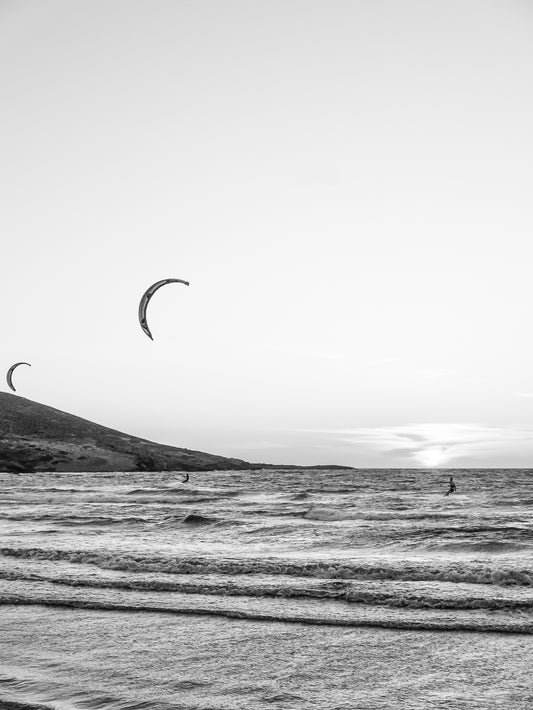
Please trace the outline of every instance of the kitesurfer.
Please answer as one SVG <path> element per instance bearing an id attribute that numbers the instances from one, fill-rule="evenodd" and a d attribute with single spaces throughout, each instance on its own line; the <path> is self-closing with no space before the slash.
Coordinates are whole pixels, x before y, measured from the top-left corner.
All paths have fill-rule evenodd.
<path id="1" fill-rule="evenodd" d="M 450 477 L 449 486 L 449 490 L 445 493 L 445 497 L 451 494 L 456 492 L 456 486 L 452 476 Z"/>

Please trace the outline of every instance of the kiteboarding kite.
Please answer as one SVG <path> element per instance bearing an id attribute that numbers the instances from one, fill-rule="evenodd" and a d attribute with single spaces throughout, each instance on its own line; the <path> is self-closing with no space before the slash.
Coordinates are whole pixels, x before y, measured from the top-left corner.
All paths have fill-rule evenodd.
<path id="1" fill-rule="evenodd" d="M 18 362 L 16 363 L 10 367 L 7 373 L 6 378 L 8 386 L 10 387 L 12 391 L 16 391 L 16 390 L 12 382 L 12 376 L 15 369 L 16 368 L 20 365 L 24 365 L 31 366 L 31 364 L 26 362 Z"/>
<path id="2" fill-rule="evenodd" d="M 180 283 L 189 286 L 189 282 L 179 279 L 169 278 L 171 279 L 164 279 L 153 284 L 146 290 L 141 299 L 139 305 L 139 311 L 138 315 L 140 324 L 142 329 L 151 340 L 153 339 L 147 320 L 146 313 L 147 307 L 150 300 L 157 290 L 163 286 L 170 283 Z"/>

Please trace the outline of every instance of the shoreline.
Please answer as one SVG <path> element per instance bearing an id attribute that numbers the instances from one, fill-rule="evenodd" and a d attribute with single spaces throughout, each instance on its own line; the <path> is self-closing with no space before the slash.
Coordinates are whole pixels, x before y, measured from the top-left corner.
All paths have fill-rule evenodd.
<path id="1" fill-rule="evenodd" d="M 227 708 L 244 706 L 258 708 L 324 708 L 341 707 L 370 710 L 402 707 L 407 697 L 410 708 L 440 707 L 446 701 L 448 707 L 497 708 L 527 709 L 533 695 L 529 660 L 533 645 L 531 636 L 484 633 L 482 639 L 471 633 L 422 631 L 371 628 L 313 627 L 226 618 L 174 616 L 133 612 L 65 610 L 36 607 L 4 607 L 0 624 L 5 627 L 0 642 L 0 708 L 7 710 L 40 709 L 57 701 L 66 708 L 80 703 L 111 709 L 118 701 L 123 708 L 141 702 L 148 708 L 174 703 L 184 708 L 205 707 Z"/>

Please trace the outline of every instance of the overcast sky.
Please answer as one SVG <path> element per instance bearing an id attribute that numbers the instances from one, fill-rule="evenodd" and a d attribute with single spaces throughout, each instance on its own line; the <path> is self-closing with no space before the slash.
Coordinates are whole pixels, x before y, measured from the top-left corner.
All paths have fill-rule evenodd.
<path id="1" fill-rule="evenodd" d="M 0 3 L 1 181 L 3 368 L 23 359 L 33 365 L 15 372 L 16 393 L 115 428 L 158 441 L 257 461 L 295 463 L 341 463 L 357 466 L 530 466 L 533 461 L 533 209 L 533 4 L 524 0 L 4 0 Z M 148 311 L 153 343 L 136 321 L 139 297 L 151 283 L 167 276 L 189 280 L 190 288 L 175 283 L 155 294 Z"/>

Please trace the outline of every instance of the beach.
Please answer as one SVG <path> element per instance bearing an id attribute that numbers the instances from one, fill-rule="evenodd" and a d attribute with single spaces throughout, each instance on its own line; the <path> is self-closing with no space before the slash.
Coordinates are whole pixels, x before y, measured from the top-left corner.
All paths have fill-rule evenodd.
<path id="1" fill-rule="evenodd" d="M 533 655 L 533 487 L 529 470 L 407 470 L 378 470 L 213 472 L 193 474 L 185 485 L 180 473 L 46 474 L 2 475 L 0 519 L 0 702 L 55 708 L 221 708 L 529 708 L 533 702 L 530 668 Z M 454 476 L 458 493 L 444 497 L 450 474 Z"/>

